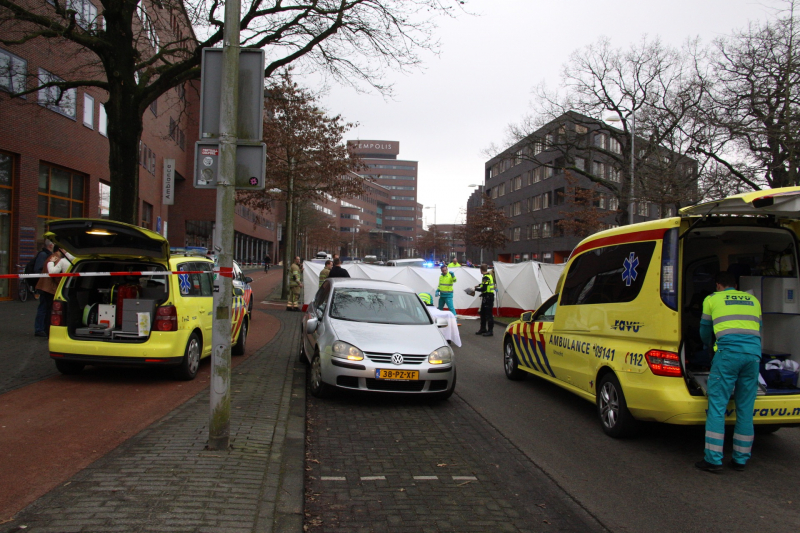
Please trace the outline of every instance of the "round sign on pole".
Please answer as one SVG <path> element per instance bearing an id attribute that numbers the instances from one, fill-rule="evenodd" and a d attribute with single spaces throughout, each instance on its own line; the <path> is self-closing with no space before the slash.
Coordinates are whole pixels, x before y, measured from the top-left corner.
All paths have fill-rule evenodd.
<path id="1" fill-rule="evenodd" d="M 210 167 L 213 163 L 213 158 L 211 157 L 206 157 L 203 159 L 203 163 L 206 167 Z"/>

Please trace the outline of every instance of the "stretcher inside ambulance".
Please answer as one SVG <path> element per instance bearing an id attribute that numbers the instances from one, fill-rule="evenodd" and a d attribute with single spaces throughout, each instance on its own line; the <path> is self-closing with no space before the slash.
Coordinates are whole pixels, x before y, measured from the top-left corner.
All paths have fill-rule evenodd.
<path id="1" fill-rule="evenodd" d="M 798 379 L 800 364 L 800 274 L 797 237 L 800 215 L 799 190 L 770 197 L 763 192 L 750 194 L 755 198 L 739 196 L 686 209 L 691 215 L 702 214 L 683 236 L 682 251 L 682 357 L 690 393 L 696 396 L 704 395 L 714 347 L 704 347 L 699 335 L 699 325 L 704 299 L 715 291 L 714 275 L 723 270 L 735 275 L 739 290 L 753 294 L 762 305 L 762 358 L 760 373 L 759 396 L 799 395 Z"/>

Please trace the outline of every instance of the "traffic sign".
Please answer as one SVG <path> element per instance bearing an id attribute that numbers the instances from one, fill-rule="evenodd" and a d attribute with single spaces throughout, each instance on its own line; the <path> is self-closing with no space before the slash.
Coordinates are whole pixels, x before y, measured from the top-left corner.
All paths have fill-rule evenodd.
<path id="1" fill-rule="evenodd" d="M 236 189 L 261 190 L 265 188 L 266 147 L 264 143 L 252 143 L 248 144 L 237 144 L 236 151 L 236 169 L 234 185 Z M 216 188 L 219 177 L 219 144 L 215 141 L 197 141 L 195 147 L 195 175 L 194 184 L 195 188 L 205 188 L 212 189 Z"/>

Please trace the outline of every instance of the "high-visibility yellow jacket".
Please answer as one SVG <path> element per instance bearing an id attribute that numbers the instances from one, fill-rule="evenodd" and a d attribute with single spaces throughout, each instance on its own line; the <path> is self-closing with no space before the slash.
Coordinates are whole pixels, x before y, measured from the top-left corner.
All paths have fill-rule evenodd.
<path id="1" fill-rule="evenodd" d="M 495 287 L 494 280 L 492 274 L 487 272 L 487 273 L 483 275 L 481 283 L 477 290 L 485 294 L 493 294 L 495 291 Z"/>
<path id="2" fill-rule="evenodd" d="M 703 342 L 707 342 L 708 333 L 702 336 L 704 328 L 707 333 L 709 326 L 713 326 L 713 331 L 717 339 L 717 347 L 726 348 L 755 355 L 761 357 L 761 305 L 755 297 L 747 293 L 730 288 L 707 296 L 703 304 L 703 313 L 701 317 L 701 336 L 706 337 Z"/>
<path id="3" fill-rule="evenodd" d="M 444 275 L 440 275 L 438 289 L 440 292 L 453 292 L 453 286 L 456 281 L 456 277 L 452 272 L 448 272 L 448 273 Z"/>

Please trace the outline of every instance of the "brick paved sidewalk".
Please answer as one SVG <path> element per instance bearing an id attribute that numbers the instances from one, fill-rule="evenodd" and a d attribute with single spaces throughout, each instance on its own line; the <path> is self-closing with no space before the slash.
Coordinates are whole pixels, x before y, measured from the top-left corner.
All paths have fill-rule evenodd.
<path id="1" fill-rule="evenodd" d="M 14 521 L 0 526 L 0 531 L 53 532 L 252 532 L 301 532 L 303 528 L 303 480 L 305 425 L 305 368 L 297 359 L 301 313 L 255 310 L 273 315 L 281 320 L 281 329 L 273 340 L 233 371 L 232 390 L 231 451 L 206 451 L 209 402 L 206 390 L 19 513 Z"/>

